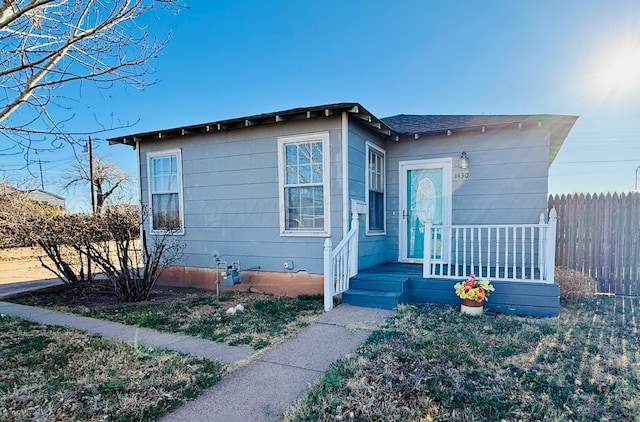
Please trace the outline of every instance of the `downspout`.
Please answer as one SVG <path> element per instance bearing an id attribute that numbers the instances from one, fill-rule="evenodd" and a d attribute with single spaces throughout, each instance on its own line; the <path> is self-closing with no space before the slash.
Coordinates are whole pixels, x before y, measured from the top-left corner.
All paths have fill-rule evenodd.
<path id="1" fill-rule="evenodd" d="M 349 179 L 348 168 L 349 164 L 348 155 L 348 115 L 346 111 L 342 111 L 341 131 L 342 151 L 343 177 L 342 184 L 343 188 L 342 197 L 342 212 L 343 216 L 342 221 L 342 237 L 345 238 L 349 230 Z"/>

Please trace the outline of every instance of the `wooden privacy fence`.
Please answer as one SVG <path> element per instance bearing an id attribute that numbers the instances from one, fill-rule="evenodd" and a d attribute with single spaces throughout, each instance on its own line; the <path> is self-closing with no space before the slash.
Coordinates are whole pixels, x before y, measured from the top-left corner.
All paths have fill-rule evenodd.
<path id="1" fill-rule="evenodd" d="M 556 265 L 571 268 L 589 275 L 597 280 L 598 291 L 626 295 L 640 295 L 640 191 L 626 194 L 553 195 L 549 197 L 549 208 L 554 207 L 558 215 L 556 255 Z"/>

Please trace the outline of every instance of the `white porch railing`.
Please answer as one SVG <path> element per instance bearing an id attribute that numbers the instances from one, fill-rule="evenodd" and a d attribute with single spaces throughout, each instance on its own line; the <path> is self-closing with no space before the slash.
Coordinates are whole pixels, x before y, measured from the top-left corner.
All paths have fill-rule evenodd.
<path id="1" fill-rule="evenodd" d="M 357 274 L 358 270 L 358 247 L 359 225 L 358 211 L 352 212 L 351 229 L 336 247 L 332 250 L 332 242 L 330 238 L 325 239 L 324 246 L 324 305 L 325 311 L 330 311 L 333 307 L 333 297 L 349 289 L 349 279 Z"/>
<path id="2" fill-rule="evenodd" d="M 545 222 L 545 216 L 541 212 L 539 224 L 501 225 L 454 225 L 432 226 L 430 222 L 425 223 L 423 278 L 462 279 L 472 273 L 479 277 L 493 280 L 516 281 L 554 282 L 557 213 L 553 207 L 549 213 L 549 221 Z"/>

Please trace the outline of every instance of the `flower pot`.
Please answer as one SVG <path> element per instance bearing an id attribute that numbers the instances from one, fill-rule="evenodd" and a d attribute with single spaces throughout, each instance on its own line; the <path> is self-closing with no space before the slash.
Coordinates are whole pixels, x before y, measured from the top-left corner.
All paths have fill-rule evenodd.
<path id="1" fill-rule="evenodd" d="M 483 311 L 483 302 L 478 302 L 473 300 L 467 299 L 462 299 L 461 308 L 461 313 L 471 315 L 482 315 Z"/>

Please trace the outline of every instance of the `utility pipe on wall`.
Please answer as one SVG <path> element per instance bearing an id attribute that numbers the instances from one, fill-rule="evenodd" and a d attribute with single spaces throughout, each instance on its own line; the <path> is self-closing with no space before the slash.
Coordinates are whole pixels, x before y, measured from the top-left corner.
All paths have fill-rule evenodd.
<path id="1" fill-rule="evenodd" d="M 138 179 L 137 183 L 138 187 L 139 199 L 139 207 L 140 223 L 139 232 L 141 245 L 143 249 L 146 248 L 145 242 L 144 227 L 144 223 L 148 217 L 152 221 L 153 216 L 150 212 L 150 202 L 145 211 L 144 205 L 144 200 L 142 196 L 142 170 L 141 163 L 142 161 L 140 140 L 135 140 L 135 149 L 137 153 L 136 156 L 137 161 Z M 149 216 L 145 216 L 144 211 L 149 212 Z M 147 184 L 150 184 L 149 180 L 146 180 Z"/>
<path id="2" fill-rule="evenodd" d="M 342 221 L 342 237 L 345 238 L 349 230 L 349 195 L 348 158 L 348 112 L 342 112 L 341 131 L 342 161 L 343 166 L 342 189 L 343 187 L 342 196 L 342 212 L 343 216 Z"/>

